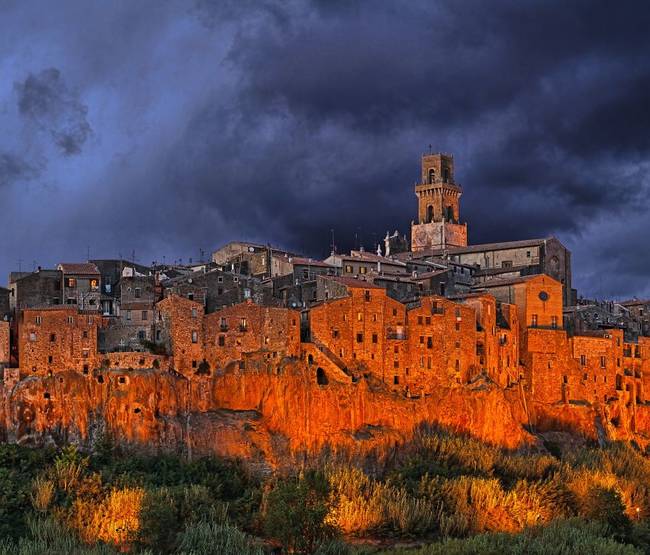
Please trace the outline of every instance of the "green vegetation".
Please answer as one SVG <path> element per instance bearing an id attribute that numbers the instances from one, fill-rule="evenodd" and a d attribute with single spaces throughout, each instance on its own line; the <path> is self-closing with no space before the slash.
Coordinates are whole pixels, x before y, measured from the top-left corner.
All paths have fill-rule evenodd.
<path id="1" fill-rule="evenodd" d="M 259 554 L 275 552 L 329 555 L 401 553 L 405 555 L 503 553 L 566 553 L 625 554 L 650 552 L 650 459 L 631 444 L 612 444 L 604 448 L 579 448 L 568 454 L 509 453 L 465 437 L 436 431 L 422 434 L 401 449 L 381 473 L 369 473 L 354 463 L 328 463 L 292 476 L 276 474 L 263 479 L 251 474 L 241 464 L 208 457 L 188 462 L 173 456 L 148 457 L 127 455 L 112 448 L 110 442 L 101 440 L 92 456 L 67 447 L 59 451 L 30 449 L 9 445 L 0 445 L 0 554 L 30 555 L 43 553 L 103 555 L 127 552 L 148 555 Z M 374 545 L 418 545 L 410 548 L 358 547 L 370 539 Z"/>

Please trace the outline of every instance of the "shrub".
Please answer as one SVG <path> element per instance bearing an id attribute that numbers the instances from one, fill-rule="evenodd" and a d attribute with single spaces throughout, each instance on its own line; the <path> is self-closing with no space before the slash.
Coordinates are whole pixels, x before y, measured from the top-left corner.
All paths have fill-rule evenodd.
<path id="1" fill-rule="evenodd" d="M 309 473 L 305 476 L 297 479 L 290 479 L 277 483 L 267 496 L 264 514 L 264 530 L 267 536 L 280 541 L 285 549 L 289 551 L 303 553 L 312 553 L 321 542 L 335 535 L 336 529 L 326 519 L 328 512 L 328 483 L 321 473 Z"/>
<path id="2" fill-rule="evenodd" d="M 178 555 L 263 555 L 262 549 L 254 544 L 249 537 L 234 526 L 225 522 L 204 522 L 189 525 L 180 536 Z"/>
<path id="3" fill-rule="evenodd" d="M 55 492 L 55 487 L 53 482 L 40 475 L 34 481 L 32 487 L 32 492 L 30 497 L 33 507 L 40 512 L 46 512 L 53 500 Z"/>

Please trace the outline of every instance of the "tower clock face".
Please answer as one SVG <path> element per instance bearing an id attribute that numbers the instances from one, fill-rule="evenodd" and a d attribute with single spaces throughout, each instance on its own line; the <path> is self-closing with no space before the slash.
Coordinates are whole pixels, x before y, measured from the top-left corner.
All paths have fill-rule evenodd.
<path id="1" fill-rule="evenodd" d="M 539 296 L 539 299 L 543 301 L 547 301 L 549 298 L 549 294 L 545 291 L 541 291 L 538 296 Z"/>

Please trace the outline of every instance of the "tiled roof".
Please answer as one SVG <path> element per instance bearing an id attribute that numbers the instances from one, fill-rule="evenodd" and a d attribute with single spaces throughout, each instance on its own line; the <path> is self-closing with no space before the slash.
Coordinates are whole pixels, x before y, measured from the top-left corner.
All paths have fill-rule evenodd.
<path id="1" fill-rule="evenodd" d="M 92 263 L 60 263 L 57 268 L 61 270 L 66 274 L 87 275 L 99 275 L 100 273 L 96 265 Z"/>
<path id="2" fill-rule="evenodd" d="M 359 279 L 350 277 L 334 276 L 318 276 L 326 279 L 335 281 L 349 288 L 379 289 L 384 289 L 379 286 L 364 280 Z"/>
<path id="3" fill-rule="evenodd" d="M 497 278 L 489 280 L 489 281 L 472 286 L 473 290 L 479 289 L 499 287 L 513 285 L 520 283 L 524 283 L 533 279 L 543 277 L 556 281 L 551 277 L 545 274 L 533 274 L 531 275 L 519 276 L 511 278 L 503 279 Z"/>
<path id="4" fill-rule="evenodd" d="M 417 273 L 417 275 L 412 278 L 415 281 L 419 281 L 424 279 L 428 279 L 436 276 L 448 273 L 452 270 L 449 269 L 441 269 L 427 272 Z"/>
<path id="5" fill-rule="evenodd" d="M 320 267 L 333 268 L 333 266 L 322 261 L 309 258 L 294 257 L 289 258 L 289 262 L 295 265 L 315 266 Z"/>
<path id="6" fill-rule="evenodd" d="M 446 254 L 450 255 L 501 250 L 505 250 L 543 245 L 545 242 L 556 238 L 552 237 L 535 239 L 515 241 L 471 245 L 464 247 L 451 247 L 444 249 L 427 249 L 414 253 L 401 253 L 397 256 L 402 260 L 422 258 L 428 256 L 440 256 Z"/>

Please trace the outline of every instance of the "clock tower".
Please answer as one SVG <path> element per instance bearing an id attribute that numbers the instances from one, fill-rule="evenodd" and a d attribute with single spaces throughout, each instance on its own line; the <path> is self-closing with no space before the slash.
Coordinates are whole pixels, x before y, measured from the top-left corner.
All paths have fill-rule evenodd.
<path id="1" fill-rule="evenodd" d="M 450 247 L 462 247 L 467 246 L 467 225 L 460 222 L 460 198 L 462 194 L 462 187 L 455 182 L 453 156 L 437 153 L 422 156 L 421 173 L 421 181 L 415 185 L 415 192 L 418 199 L 418 221 L 412 223 L 411 236 L 411 250 L 415 252 L 427 249 L 444 249 Z"/>

